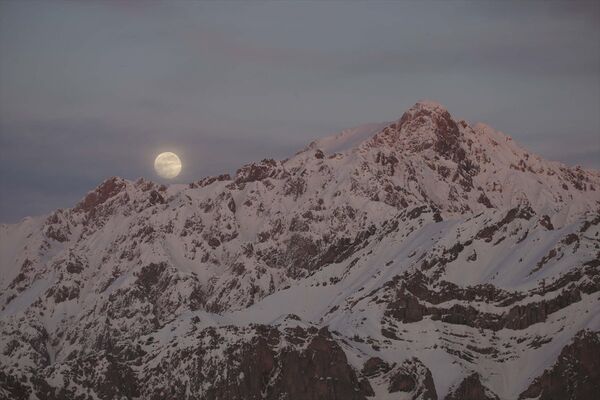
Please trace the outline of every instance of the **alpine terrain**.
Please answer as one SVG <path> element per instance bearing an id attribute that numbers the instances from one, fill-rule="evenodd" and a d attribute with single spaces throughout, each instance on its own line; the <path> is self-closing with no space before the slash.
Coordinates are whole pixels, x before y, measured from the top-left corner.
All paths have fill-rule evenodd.
<path id="1" fill-rule="evenodd" d="M 440 104 L 420 101 L 394 122 L 361 126 L 314 142 L 287 160 L 267 159 L 240 167 L 235 174 L 207 177 L 188 184 L 160 185 L 147 180 L 107 179 L 71 208 L 0 227 L 0 399 L 204 399 L 208 400 L 431 399 L 595 399 L 600 389 L 600 172 L 547 161 L 521 148 L 509 137 L 485 125 L 454 119 Z"/>

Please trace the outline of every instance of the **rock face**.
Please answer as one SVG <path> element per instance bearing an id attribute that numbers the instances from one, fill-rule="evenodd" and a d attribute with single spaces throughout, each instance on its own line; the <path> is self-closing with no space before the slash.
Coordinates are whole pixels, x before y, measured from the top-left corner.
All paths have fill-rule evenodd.
<path id="1" fill-rule="evenodd" d="M 150 399 L 178 399 L 186 396 L 201 399 L 278 399 L 282 398 L 297 399 L 365 399 L 355 373 L 347 361 L 346 356 L 327 330 L 294 328 L 280 329 L 262 325 L 257 325 L 245 330 L 230 326 L 218 329 L 206 328 L 194 334 L 198 342 L 176 347 L 171 354 L 147 374 L 147 379 L 153 384 L 142 389 L 142 397 Z M 182 374 L 172 374 L 171 367 L 184 364 L 190 367 Z M 235 337 L 240 334 L 251 335 L 248 339 L 227 339 L 232 333 Z M 218 355 L 219 349 L 223 350 L 225 357 Z M 218 371 L 225 371 L 222 376 Z"/>
<path id="2" fill-rule="evenodd" d="M 395 121 L 356 128 L 314 142 L 286 161 L 267 159 L 240 167 L 234 176 L 205 177 L 188 185 L 161 186 L 146 180 L 110 178 L 86 195 L 75 207 L 0 227 L 0 398 L 77 399 L 257 399 L 470 398 L 479 399 L 556 398 L 572 392 L 585 399 L 594 389 L 600 302 L 600 173 L 544 160 L 517 146 L 510 138 L 486 126 L 454 119 L 441 105 L 420 101 Z"/>
<path id="3" fill-rule="evenodd" d="M 600 388 L 600 332 L 581 331 L 575 338 L 573 342 L 563 348 L 556 363 L 533 381 L 531 385 L 520 395 L 518 399 L 528 399 L 533 398 L 544 400 L 565 398 L 582 399 L 592 399 L 597 398 Z"/>
<path id="4" fill-rule="evenodd" d="M 483 385 L 478 374 L 474 373 L 464 379 L 452 393 L 446 397 L 446 400 L 499 400 L 498 396 L 497 396 Z"/>
<path id="5" fill-rule="evenodd" d="M 388 389 L 389 393 L 404 392 L 410 395 L 412 399 L 437 400 L 437 395 L 431 372 L 416 358 L 404 361 L 402 365 L 391 374 L 390 381 Z"/>

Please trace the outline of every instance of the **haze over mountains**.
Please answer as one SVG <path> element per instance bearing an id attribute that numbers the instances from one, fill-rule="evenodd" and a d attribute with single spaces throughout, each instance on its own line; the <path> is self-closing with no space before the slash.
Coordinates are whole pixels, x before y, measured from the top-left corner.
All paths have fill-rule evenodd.
<path id="1" fill-rule="evenodd" d="M 456 120 L 439 104 L 423 100 L 413 106 L 394 122 L 361 126 L 311 143 L 288 160 L 267 159 L 240 167 L 236 174 L 207 177 L 186 185 L 161 185 L 142 179 L 134 182 L 115 177 L 106 180 L 70 209 L 0 227 L 0 398 L 29 399 L 185 399 L 521 399 L 592 398 L 600 386 L 600 172 L 545 160 L 519 147 L 511 138 L 485 125 Z"/>

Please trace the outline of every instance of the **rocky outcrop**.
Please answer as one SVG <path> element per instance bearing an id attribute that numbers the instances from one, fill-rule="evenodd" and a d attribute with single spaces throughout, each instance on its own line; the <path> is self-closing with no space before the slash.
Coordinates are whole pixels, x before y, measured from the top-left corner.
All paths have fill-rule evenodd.
<path id="1" fill-rule="evenodd" d="M 565 399 L 591 400 L 596 399 L 600 389 L 600 332 L 582 331 L 574 339 L 572 343 L 564 347 L 554 365 L 539 377 L 535 378 L 529 387 L 520 395 L 518 399 L 537 399 L 542 400 Z"/>
<path id="2" fill-rule="evenodd" d="M 477 239 L 481 239 L 490 242 L 492 239 L 494 234 L 498 231 L 504 226 L 510 223 L 516 219 L 520 219 L 529 220 L 535 213 L 530 207 L 520 208 L 519 206 L 508 211 L 504 218 L 497 223 L 486 227 L 479 231 L 475 237 Z"/>
<path id="3" fill-rule="evenodd" d="M 499 397 L 483 385 L 481 382 L 479 374 L 473 373 L 465 378 L 449 395 L 445 397 L 445 400 L 499 400 Z"/>
<path id="4" fill-rule="evenodd" d="M 397 369 L 393 371 L 389 379 L 389 384 L 388 389 L 389 393 L 403 392 L 409 395 L 411 399 L 436 400 L 438 399 L 433 379 L 430 371 L 418 358 L 412 358 L 403 362 Z"/>
<path id="5" fill-rule="evenodd" d="M 75 207 L 75 211 L 91 212 L 98 206 L 106 202 L 107 200 L 121 192 L 122 189 L 124 189 L 126 184 L 123 179 L 117 177 L 113 177 L 108 179 L 98 186 L 95 191 L 91 192 Z"/>
<path id="6" fill-rule="evenodd" d="M 364 376 L 371 377 L 382 374 L 386 373 L 392 368 L 389 364 L 378 357 L 370 357 L 364 364 L 362 369 L 362 373 Z"/>
<path id="7" fill-rule="evenodd" d="M 278 162 L 272 159 L 263 159 L 261 162 L 248 164 L 237 170 L 234 182 L 237 184 L 241 184 L 251 182 L 261 181 L 267 178 L 272 178 L 282 174 L 287 175 L 280 167 L 278 169 Z"/>
<path id="8" fill-rule="evenodd" d="M 187 370 L 186 376 L 175 376 L 158 392 L 143 392 L 143 397 L 150 399 L 177 399 L 189 392 L 194 398 L 210 400 L 225 399 L 231 400 L 262 399 L 316 400 L 321 399 L 344 400 L 363 400 L 370 387 L 359 381 L 354 371 L 348 364 L 345 354 L 326 329 L 322 330 L 295 328 L 282 331 L 266 326 L 255 326 L 249 331 L 231 327 L 219 330 L 207 329 L 198 334 L 199 344 L 176 350 L 169 358 L 150 372 L 150 381 L 160 378 L 167 370 L 169 364 L 192 363 L 193 367 Z M 217 359 L 212 352 L 221 349 L 227 357 Z M 249 341 L 240 341 L 236 338 L 250 334 L 256 335 Z M 178 382 L 189 382 L 181 386 Z M 209 343 L 206 347 L 200 343 Z"/>
<path id="9" fill-rule="evenodd" d="M 492 286 L 485 286 L 461 288 L 449 282 L 439 281 L 435 283 L 441 288 L 438 292 L 430 289 L 426 285 L 427 279 L 419 271 L 411 275 L 404 274 L 405 279 L 395 279 L 397 287 L 393 296 L 393 300 L 387 303 L 384 316 L 406 323 L 413 323 L 421 321 L 425 316 L 430 316 L 434 320 L 441 320 L 447 323 L 471 326 L 477 328 L 490 329 L 496 331 L 505 328 L 515 330 L 523 330 L 534 324 L 546 321 L 549 315 L 581 300 L 581 290 L 574 286 L 559 291 L 558 295 L 547 300 L 534 301 L 509 307 L 512 303 L 527 297 L 527 293 L 506 293 Z M 450 306 L 444 306 L 443 302 L 452 300 L 473 301 L 477 299 L 484 301 L 489 304 L 497 304 L 507 308 L 501 313 L 484 312 L 468 304 L 454 304 Z M 600 288 L 583 280 L 580 284 L 583 290 L 597 292 Z M 390 281 L 389 289 L 395 287 Z"/>
<path id="10" fill-rule="evenodd" d="M 394 300 L 387 305 L 385 315 L 391 317 L 404 323 L 411 323 L 421 321 L 424 315 L 428 315 L 429 313 L 427 307 L 420 302 L 418 298 L 407 290 L 400 289 L 396 294 Z"/>
<path id="11" fill-rule="evenodd" d="M 174 343 L 166 357 L 159 357 L 160 362 L 150 367 L 149 361 L 156 358 L 162 349 L 147 353 L 139 349 L 109 345 L 100 350 L 89 349 L 85 354 L 75 354 L 66 361 L 41 371 L 29 382 L 24 382 L 12 375 L 0 373 L 0 399 L 4 395 L 17 399 L 25 399 L 32 395 L 49 400 L 89 398 L 78 391 L 79 385 L 86 385 L 88 394 L 93 393 L 95 398 L 106 400 L 121 398 L 131 399 L 135 398 L 172 400 L 185 398 L 208 400 L 286 399 L 295 400 L 363 400 L 373 392 L 367 380 L 360 381 L 341 348 L 326 329 L 287 328 L 281 331 L 273 327 L 256 325 L 248 329 L 232 327 L 204 329 L 196 333 L 196 340 L 188 343 Z M 183 370 L 178 369 L 182 364 L 188 366 Z M 141 364 L 147 365 L 142 369 L 135 367 Z"/>
<path id="12" fill-rule="evenodd" d="M 25 384 L 17 377 L 6 373 L 0 370 L 0 398 L 19 400 L 28 400 L 30 397 L 31 389 Z"/>

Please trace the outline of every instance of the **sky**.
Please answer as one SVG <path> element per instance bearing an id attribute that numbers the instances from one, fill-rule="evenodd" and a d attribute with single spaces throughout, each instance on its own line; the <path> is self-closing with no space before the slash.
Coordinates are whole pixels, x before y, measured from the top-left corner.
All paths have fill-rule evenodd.
<path id="1" fill-rule="evenodd" d="M 13 223 L 28 215 L 38 215 L 73 205 L 108 176 L 162 180 L 153 171 L 153 160 L 160 151 L 173 151 L 181 157 L 184 168 L 175 182 L 188 182 L 219 173 L 232 172 L 245 163 L 264 158 L 284 158 L 303 148 L 310 141 L 360 124 L 395 120 L 420 98 L 442 102 L 456 118 L 484 122 L 508 134 L 526 148 L 549 159 L 600 170 L 600 2 L 492 2 L 482 1 L 414 2 L 320 2 L 84 1 L 0 1 L 0 222 Z"/>

